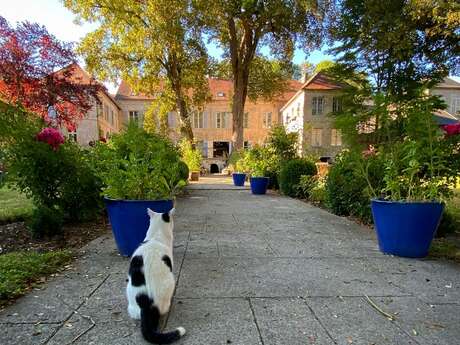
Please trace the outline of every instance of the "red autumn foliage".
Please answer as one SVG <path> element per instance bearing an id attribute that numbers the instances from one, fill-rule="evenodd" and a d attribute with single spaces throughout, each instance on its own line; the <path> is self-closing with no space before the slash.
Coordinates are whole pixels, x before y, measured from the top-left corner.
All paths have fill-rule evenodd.
<path id="1" fill-rule="evenodd" d="M 0 16 L 0 98 L 10 103 L 21 104 L 28 110 L 38 114 L 46 120 L 49 106 L 54 106 L 58 114 L 57 122 L 70 128 L 92 107 L 94 99 L 98 99 L 96 94 L 103 88 L 93 80 L 85 81 L 76 79 L 73 74 L 73 69 L 76 59 L 71 43 L 61 42 L 48 32 L 45 27 L 38 24 L 26 22 L 18 23 L 16 28 L 10 26 L 6 20 Z"/>
<path id="2" fill-rule="evenodd" d="M 60 132 L 60 131 L 56 129 L 51 127 L 46 127 L 48 128 L 43 128 L 37 135 L 36 137 L 37 141 L 43 142 L 46 143 L 51 146 L 54 151 L 58 149 L 60 145 L 64 143 L 64 138 Z"/>

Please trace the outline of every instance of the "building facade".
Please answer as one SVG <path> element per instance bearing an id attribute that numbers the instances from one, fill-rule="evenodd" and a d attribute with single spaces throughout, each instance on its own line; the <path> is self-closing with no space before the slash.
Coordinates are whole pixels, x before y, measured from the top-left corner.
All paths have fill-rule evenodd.
<path id="1" fill-rule="evenodd" d="M 117 103 L 107 91 L 103 90 L 98 93 L 99 102 L 93 99 L 93 107 L 77 122 L 75 130 L 70 132 L 63 127 L 62 132 L 71 140 L 75 141 L 82 146 L 88 146 L 99 140 L 109 138 L 111 134 L 120 132 L 122 128 L 121 109 Z M 89 83 L 93 78 L 77 64 L 73 64 L 67 68 L 72 68 L 72 78 L 81 83 Z"/>
<path id="2" fill-rule="evenodd" d="M 329 115 L 334 111 L 339 110 L 341 106 L 340 95 L 342 86 L 329 80 L 323 73 L 317 73 L 304 83 L 299 89 L 287 102 L 280 110 L 283 124 L 289 132 L 297 132 L 299 135 L 299 153 L 303 155 L 310 153 L 321 156 L 323 160 L 327 160 L 333 157 L 342 150 L 342 139 L 340 131 L 333 126 L 333 120 Z"/>
<path id="3" fill-rule="evenodd" d="M 224 168 L 225 162 L 232 150 L 231 142 L 232 132 L 232 115 L 231 104 L 233 89 L 233 84 L 230 80 L 209 79 L 209 87 L 211 95 L 211 100 L 205 104 L 202 111 L 191 111 L 190 117 L 195 140 L 204 157 L 204 167 L 211 172 L 219 172 Z M 243 123 L 244 131 L 244 142 L 246 147 L 256 144 L 262 144 L 266 138 L 272 126 L 280 123 L 280 108 L 297 90 L 302 84 L 296 81 L 290 81 L 288 90 L 278 99 L 271 101 L 261 101 L 253 102 L 248 99 L 245 105 L 246 112 Z M 144 115 L 154 98 L 133 93 L 127 82 L 122 82 L 115 96 L 115 100 L 120 105 L 124 126 L 135 119 L 141 126 L 144 119 Z M 171 137 L 174 141 L 178 138 L 175 134 L 179 124 L 178 115 L 173 112 L 168 115 L 168 123 L 172 131 Z"/>

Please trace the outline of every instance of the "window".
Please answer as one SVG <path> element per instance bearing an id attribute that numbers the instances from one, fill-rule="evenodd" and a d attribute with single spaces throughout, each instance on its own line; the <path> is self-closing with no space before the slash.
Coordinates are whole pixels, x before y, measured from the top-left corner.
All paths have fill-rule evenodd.
<path id="1" fill-rule="evenodd" d="M 108 110 L 109 110 L 107 105 L 105 103 L 103 106 L 103 115 L 105 120 L 108 121 L 108 115 L 109 117 Z"/>
<path id="2" fill-rule="evenodd" d="M 114 113 L 112 109 L 110 111 L 110 122 L 113 126 L 114 122 Z"/>
<path id="3" fill-rule="evenodd" d="M 342 110 L 342 103 L 340 98 L 338 97 L 333 97 L 333 112 L 338 112 Z"/>
<path id="4" fill-rule="evenodd" d="M 195 111 L 192 114 L 192 124 L 193 128 L 204 128 L 204 123 L 203 112 Z"/>
<path id="5" fill-rule="evenodd" d="M 300 118 L 300 103 L 297 103 L 297 118 Z"/>
<path id="6" fill-rule="evenodd" d="M 318 147 L 322 146 L 322 129 L 320 128 L 313 128 L 312 131 L 312 140 L 311 145 L 314 147 Z"/>
<path id="7" fill-rule="evenodd" d="M 173 128 L 177 127 L 176 126 L 176 121 L 175 114 L 173 112 L 169 112 L 168 115 L 168 127 Z"/>
<path id="8" fill-rule="evenodd" d="M 249 114 L 247 111 L 245 114 L 244 112 L 243 121 L 243 128 L 249 128 Z"/>
<path id="9" fill-rule="evenodd" d="M 454 115 L 458 115 L 460 112 L 460 98 L 453 98 L 451 106 L 451 114 Z"/>
<path id="10" fill-rule="evenodd" d="M 249 149 L 251 146 L 249 141 L 244 141 L 244 149 Z"/>
<path id="11" fill-rule="evenodd" d="M 332 129 L 331 132 L 331 146 L 342 146 L 342 142 L 341 131 L 336 129 Z"/>
<path id="12" fill-rule="evenodd" d="M 225 95 L 225 93 L 221 91 L 219 92 L 217 92 L 217 97 L 224 97 Z"/>
<path id="13" fill-rule="evenodd" d="M 271 128 L 272 124 L 272 113 L 270 112 L 268 112 L 264 114 L 263 121 L 263 127 L 266 128 Z"/>
<path id="14" fill-rule="evenodd" d="M 129 111 L 129 122 L 133 121 L 135 122 L 139 122 L 139 111 Z"/>
<path id="15" fill-rule="evenodd" d="M 215 114 L 215 122 L 216 128 L 227 128 L 229 116 L 230 113 L 226 112 L 219 112 Z"/>
<path id="16" fill-rule="evenodd" d="M 318 115 L 323 114 L 324 106 L 324 97 L 313 97 L 312 100 L 312 115 Z"/>
<path id="17" fill-rule="evenodd" d="M 203 158 L 207 158 L 208 152 L 207 152 L 208 150 L 207 145 L 207 141 L 197 141 L 196 146 L 197 150 L 200 151 L 203 157 Z"/>
<path id="18" fill-rule="evenodd" d="M 68 138 L 70 141 L 77 142 L 77 135 L 76 131 L 72 131 L 74 132 L 69 132 L 68 134 Z"/>
<path id="19" fill-rule="evenodd" d="M 96 116 L 99 117 L 102 115 L 102 104 L 98 102 L 96 105 Z"/>

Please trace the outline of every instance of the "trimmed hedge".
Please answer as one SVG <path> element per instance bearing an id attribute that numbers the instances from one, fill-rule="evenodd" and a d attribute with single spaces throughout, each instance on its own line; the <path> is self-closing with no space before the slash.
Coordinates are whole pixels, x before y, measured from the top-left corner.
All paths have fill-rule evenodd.
<path id="1" fill-rule="evenodd" d="M 297 196 L 297 187 L 300 182 L 301 176 L 305 175 L 310 176 L 316 175 L 317 171 L 316 167 L 314 163 L 308 160 L 302 159 L 294 159 L 286 162 L 282 165 L 279 176 L 279 183 L 281 192 L 286 195 L 293 197 Z"/>

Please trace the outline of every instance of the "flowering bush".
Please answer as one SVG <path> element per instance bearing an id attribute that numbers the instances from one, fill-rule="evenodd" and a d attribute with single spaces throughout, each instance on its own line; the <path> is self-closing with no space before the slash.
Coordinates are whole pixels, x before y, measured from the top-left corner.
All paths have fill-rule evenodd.
<path id="1" fill-rule="evenodd" d="M 60 145 L 64 143 L 64 138 L 61 133 L 57 129 L 50 127 L 45 127 L 47 128 L 43 128 L 36 136 L 36 140 L 46 143 L 51 146 L 54 151 L 58 149 Z"/>
<path id="2" fill-rule="evenodd" d="M 46 234 L 52 235 L 58 232 L 63 221 L 78 221 L 92 218 L 101 210 L 100 183 L 93 173 L 87 159 L 87 152 L 74 143 L 64 142 L 62 136 L 57 130 L 50 128 L 41 129 L 44 124 L 43 120 L 16 107 L 10 107 L 8 111 L 4 111 L 0 131 L 0 137 L 4 154 L 4 162 L 8 170 L 8 183 L 30 197 L 36 206 L 36 211 L 30 224 L 36 237 Z M 52 212 L 54 216 L 50 216 Z"/>

